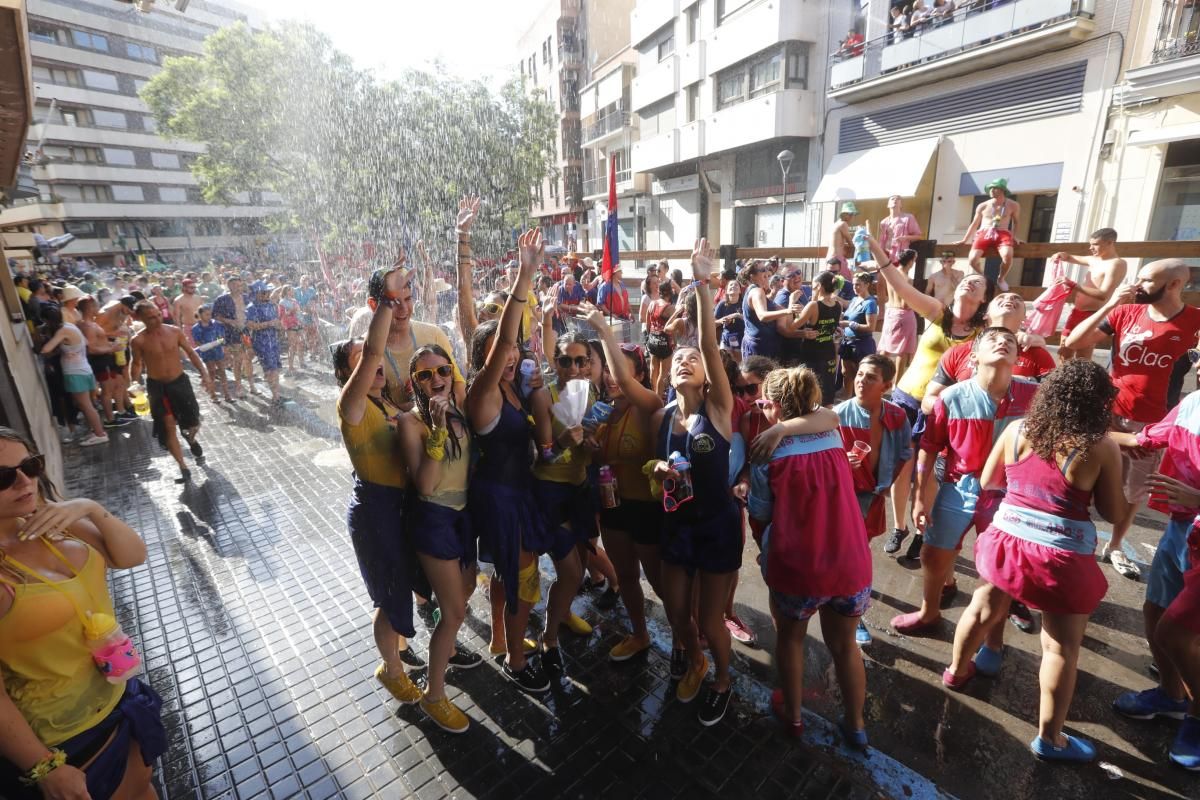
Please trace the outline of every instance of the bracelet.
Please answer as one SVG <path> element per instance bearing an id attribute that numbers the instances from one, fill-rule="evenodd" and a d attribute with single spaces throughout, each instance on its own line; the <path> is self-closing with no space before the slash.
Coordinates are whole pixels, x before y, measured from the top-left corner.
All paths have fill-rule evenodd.
<path id="1" fill-rule="evenodd" d="M 66 763 L 67 755 L 62 749 L 52 749 L 49 754 L 34 765 L 23 775 L 19 777 L 20 783 L 26 786 L 35 786 L 43 780 L 52 772 Z"/>
<path id="2" fill-rule="evenodd" d="M 528 298 L 520 298 L 520 299 L 516 297 L 515 293 L 509 293 L 509 299 L 515 302 L 520 303 L 526 303 Z"/>
<path id="3" fill-rule="evenodd" d="M 445 448 L 444 446 L 448 439 L 448 429 L 444 428 L 436 428 L 431 431 L 425 443 L 425 453 L 432 459 L 438 461 L 442 460 L 445 456 Z"/>

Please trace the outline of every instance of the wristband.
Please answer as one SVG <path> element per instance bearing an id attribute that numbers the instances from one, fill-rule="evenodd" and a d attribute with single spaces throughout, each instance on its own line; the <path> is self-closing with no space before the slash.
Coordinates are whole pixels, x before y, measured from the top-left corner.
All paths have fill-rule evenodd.
<path id="1" fill-rule="evenodd" d="M 517 303 L 526 303 L 528 298 L 522 298 L 518 299 L 514 293 L 509 293 L 509 299 Z"/>
<path id="2" fill-rule="evenodd" d="M 24 774 L 19 777 L 20 783 L 26 786 L 35 786 L 43 780 L 51 773 L 66 763 L 67 755 L 62 749 L 52 749 L 48 755 L 39 761 Z"/>
<path id="3" fill-rule="evenodd" d="M 445 455 L 445 448 L 444 446 L 448 439 L 448 429 L 444 428 L 439 428 L 431 431 L 425 443 L 425 453 L 433 460 L 440 461 L 444 459 Z"/>

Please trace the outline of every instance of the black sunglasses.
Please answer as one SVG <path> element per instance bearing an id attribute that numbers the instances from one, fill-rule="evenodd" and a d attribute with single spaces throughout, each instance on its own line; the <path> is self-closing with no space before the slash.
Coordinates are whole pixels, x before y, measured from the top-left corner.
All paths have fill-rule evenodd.
<path id="1" fill-rule="evenodd" d="M 453 367 L 447 363 L 434 368 L 429 368 L 418 370 L 413 373 L 415 380 L 422 383 L 430 381 L 433 379 L 435 373 L 442 378 L 446 378 L 451 376 L 453 372 Z"/>
<path id="2" fill-rule="evenodd" d="M 563 369 L 569 369 L 574 364 L 576 368 L 581 369 L 590 365 L 592 359 L 588 356 L 577 356 L 573 358 L 566 355 L 557 356 L 556 362 L 559 367 Z"/>
<path id="3" fill-rule="evenodd" d="M 18 469 L 28 478 L 36 480 L 43 474 L 45 463 L 43 455 L 33 455 L 28 457 L 15 467 L 6 467 L 0 468 L 0 491 L 7 490 L 15 484 Z"/>
<path id="4" fill-rule="evenodd" d="M 761 387 L 761 383 L 753 383 L 742 386 L 736 386 L 732 389 L 738 396 L 757 395 L 759 392 Z"/>

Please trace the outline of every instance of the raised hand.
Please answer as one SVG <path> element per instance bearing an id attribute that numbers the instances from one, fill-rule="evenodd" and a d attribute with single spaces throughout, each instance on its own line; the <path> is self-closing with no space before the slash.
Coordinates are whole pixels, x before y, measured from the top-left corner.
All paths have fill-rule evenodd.
<path id="1" fill-rule="evenodd" d="M 518 240 L 518 246 L 520 258 L 520 269 L 530 276 L 543 261 L 544 243 L 540 228 L 532 228 L 520 236 Z"/>
<path id="2" fill-rule="evenodd" d="M 466 195 L 459 201 L 459 208 L 456 221 L 456 230 L 460 233 L 468 233 L 478 213 L 480 206 L 480 198 L 477 196 Z"/>
<path id="3" fill-rule="evenodd" d="M 446 417 L 448 406 L 448 398 L 441 396 L 434 396 L 429 398 L 428 404 L 430 414 L 434 429 L 440 429 L 446 427 Z"/>
<path id="4" fill-rule="evenodd" d="M 47 502 L 40 506 L 33 514 L 26 518 L 24 523 L 18 534 L 19 539 L 26 540 L 42 536 L 61 533 L 74 523 L 98 510 L 102 510 L 94 501 L 83 499 L 75 499 L 59 502 Z"/>
<path id="5" fill-rule="evenodd" d="M 714 249 L 710 248 L 706 238 L 697 239 L 691 258 L 694 280 L 708 282 L 715 269 L 716 253 Z"/>
<path id="6" fill-rule="evenodd" d="M 576 316 L 590 324 L 599 331 L 604 331 L 608 328 L 603 311 L 594 305 L 585 301 L 578 306 L 579 312 Z"/>

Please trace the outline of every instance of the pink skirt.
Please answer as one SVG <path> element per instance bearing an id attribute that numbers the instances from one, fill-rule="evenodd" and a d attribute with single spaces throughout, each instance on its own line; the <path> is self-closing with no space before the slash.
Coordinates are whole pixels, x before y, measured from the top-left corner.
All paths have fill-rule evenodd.
<path id="1" fill-rule="evenodd" d="M 1055 614 L 1092 614 L 1107 591 L 1108 584 L 1093 554 L 1081 554 L 1026 541 L 991 526 L 977 538 L 975 546 L 975 562 L 979 575 L 985 580 L 1031 608 Z"/>
<path id="2" fill-rule="evenodd" d="M 915 312 L 911 309 L 887 307 L 885 311 L 878 350 L 883 353 L 909 355 L 915 353 L 917 345 L 916 320 Z"/>

